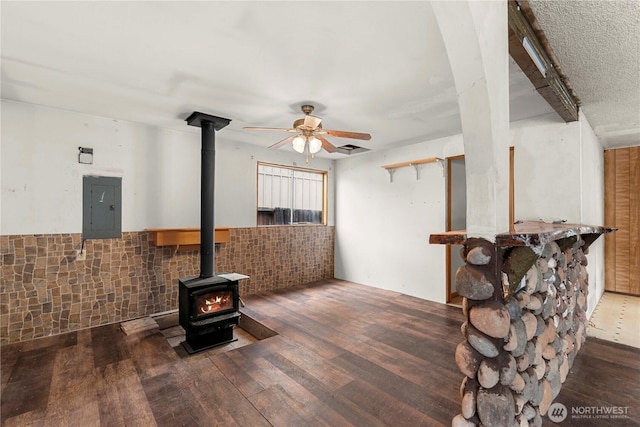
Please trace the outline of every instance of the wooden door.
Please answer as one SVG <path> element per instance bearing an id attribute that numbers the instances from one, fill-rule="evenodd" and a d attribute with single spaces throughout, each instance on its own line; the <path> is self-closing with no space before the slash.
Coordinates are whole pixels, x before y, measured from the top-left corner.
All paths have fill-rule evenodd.
<path id="1" fill-rule="evenodd" d="M 605 225 L 619 228 L 616 232 L 605 235 L 605 290 L 615 292 L 636 295 L 640 295 L 640 146 L 608 150 L 604 152 L 605 191 Z"/>
<path id="2" fill-rule="evenodd" d="M 466 185 L 465 162 L 464 155 L 460 155 L 446 158 L 447 184 L 447 212 L 446 231 L 466 229 Z M 463 245 L 446 245 L 446 269 L 447 302 L 452 302 L 458 295 L 455 286 L 455 276 L 457 269 L 466 264 L 460 255 L 460 251 Z"/>

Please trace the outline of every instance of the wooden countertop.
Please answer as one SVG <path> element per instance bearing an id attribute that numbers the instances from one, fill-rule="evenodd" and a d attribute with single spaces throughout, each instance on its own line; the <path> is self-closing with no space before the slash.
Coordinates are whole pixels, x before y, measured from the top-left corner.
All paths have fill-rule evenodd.
<path id="1" fill-rule="evenodd" d="M 539 221 L 524 221 L 514 224 L 514 232 L 501 233 L 496 235 L 495 244 L 501 247 L 520 246 L 538 246 L 553 241 L 577 235 L 583 236 L 587 235 L 586 239 L 589 239 L 588 244 L 592 243 L 599 235 L 615 231 L 617 229 L 608 227 L 578 224 L 556 223 L 550 223 Z M 436 244 L 464 244 L 467 238 L 466 230 L 454 230 L 430 235 L 429 243 Z"/>

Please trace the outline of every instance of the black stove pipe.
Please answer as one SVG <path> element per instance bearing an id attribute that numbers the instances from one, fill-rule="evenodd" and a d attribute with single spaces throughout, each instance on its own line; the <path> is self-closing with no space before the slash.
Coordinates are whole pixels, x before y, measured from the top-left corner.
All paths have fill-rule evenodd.
<path id="1" fill-rule="evenodd" d="M 230 120 L 197 112 L 193 112 L 186 120 L 189 125 L 201 127 L 201 139 L 202 143 L 201 156 L 201 227 L 200 229 L 201 237 L 200 278 L 214 277 L 214 262 L 215 252 L 214 217 L 215 173 L 215 131 L 223 128 L 229 124 Z"/>
<path id="2" fill-rule="evenodd" d="M 212 277 L 214 274 L 215 258 L 214 219 L 214 199 L 215 177 L 215 134 L 213 122 L 202 122 L 201 177 L 201 239 L 200 278 Z"/>

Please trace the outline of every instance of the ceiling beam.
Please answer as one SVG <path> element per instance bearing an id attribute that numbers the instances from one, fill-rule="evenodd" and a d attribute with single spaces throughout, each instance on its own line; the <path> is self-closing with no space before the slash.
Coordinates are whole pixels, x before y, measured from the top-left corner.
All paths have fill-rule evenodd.
<path id="1" fill-rule="evenodd" d="M 579 112 L 579 102 L 568 84 L 566 77 L 561 74 L 559 65 L 544 34 L 535 19 L 528 2 L 522 1 L 508 0 L 509 41 L 509 53 L 532 83 L 538 92 L 560 116 L 566 122 L 577 121 Z"/>

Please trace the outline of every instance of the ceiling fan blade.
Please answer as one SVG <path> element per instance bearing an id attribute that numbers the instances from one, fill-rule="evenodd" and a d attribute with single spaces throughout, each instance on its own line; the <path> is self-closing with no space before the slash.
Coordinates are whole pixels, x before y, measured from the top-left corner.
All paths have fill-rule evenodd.
<path id="1" fill-rule="evenodd" d="M 329 153 L 337 152 L 337 148 L 325 138 L 321 136 L 317 135 L 315 135 L 322 143 L 322 148 Z"/>
<path id="2" fill-rule="evenodd" d="M 292 135 L 268 147 L 269 148 L 278 148 L 293 140 L 296 136 L 297 135 Z"/>
<path id="3" fill-rule="evenodd" d="M 257 127 L 243 127 L 244 130 L 251 130 L 268 131 L 272 131 L 291 132 L 298 132 L 294 129 L 286 128 L 277 128 Z"/>
<path id="4" fill-rule="evenodd" d="M 310 128 L 308 129 L 314 130 L 319 126 L 322 121 L 323 120 L 315 116 L 307 115 L 304 117 L 304 121 L 303 126 Z"/>
<path id="5" fill-rule="evenodd" d="M 358 139 L 363 140 L 371 140 L 371 135 L 367 133 L 351 132 L 347 131 L 329 130 L 323 130 L 327 135 L 344 138 Z"/>

